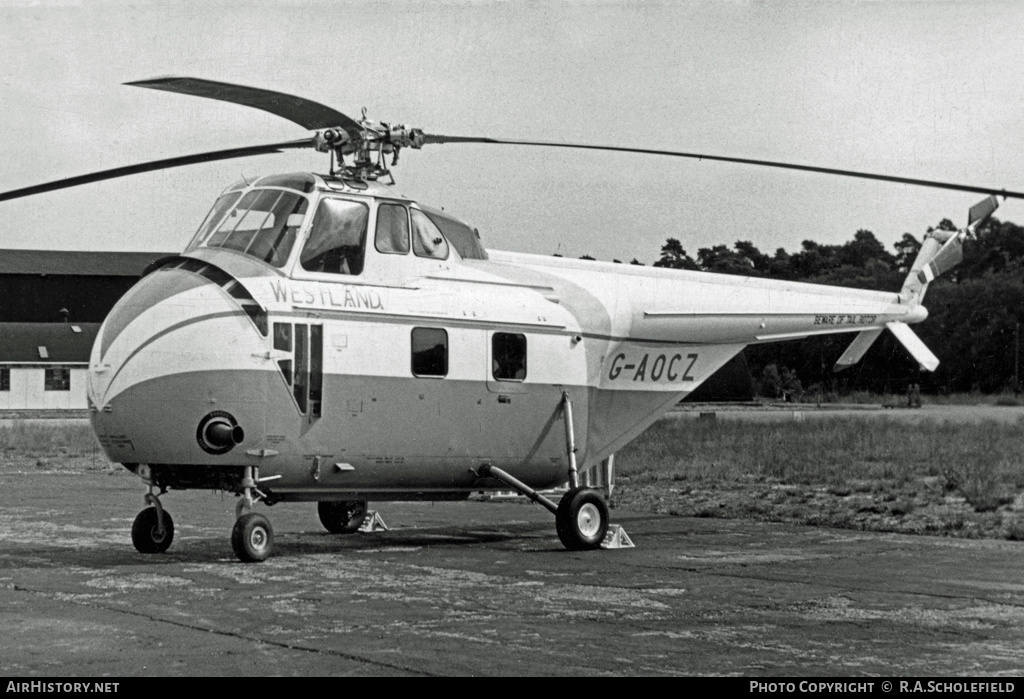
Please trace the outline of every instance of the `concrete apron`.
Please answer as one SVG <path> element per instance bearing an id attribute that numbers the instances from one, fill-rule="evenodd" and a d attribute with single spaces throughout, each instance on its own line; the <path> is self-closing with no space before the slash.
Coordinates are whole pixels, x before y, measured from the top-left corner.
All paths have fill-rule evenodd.
<path id="1" fill-rule="evenodd" d="M 235 498 L 202 492 L 171 492 L 162 500 L 176 520 L 177 537 L 166 555 L 139 555 L 130 542 L 131 521 L 142 505 L 138 480 L 118 471 L 32 473 L 0 470 L 0 609 L 0 672 L 9 676 L 266 675 L 616 675 L 881 676 L 1021 675 L 1024 669 L 1024 544 L 868 533 L 733 520 L 678 518 L 614 509 L 611 522 L 623 524 L 637 548 L 572 554 L 560 547 L 551 515 L 538 505 L 479 502 L 374 504 L 392 531 L 334 537 L 321 529 L 312 503 L 260 507 L 276 528 L 275 554 L 263 564 L 241 564 L 228 544 Z"/>

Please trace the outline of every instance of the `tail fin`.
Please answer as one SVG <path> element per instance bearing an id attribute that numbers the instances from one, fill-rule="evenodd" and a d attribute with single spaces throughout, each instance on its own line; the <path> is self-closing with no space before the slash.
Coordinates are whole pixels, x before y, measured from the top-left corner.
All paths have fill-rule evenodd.
<path id="1" fill-rule="evenodd" d="M 887 327 L 904 347 L 918 363 L 922 370 L 933 371 L 937 368 L 939 361 L 908 325 L 902 322 L 895 321 L 886 323 Z M 873 328 L 860 332 L 834 366 L 834 371 L 839 372 L 857 363 L 882 333 L 883 328 Z"/>
<path id="2" fill-rule="evenodd" d="M 973 206 L 969 211 L 967 228 L 957 231 L 929 230 L 899 294 L 907 303 L 916 306 L 922 302 L 929 283 L 961 262 L 963 257 L 962 244 L 968 233 L 973 233 L 998 207 L 998 201 L 993 194 Z M 935 371 L 940 361 L 924 344 L 906 323 L 893 321 L 885 325 L 924 370 Z M 834 366 L 834 371 L 838 372 L 857 363 L 881 334 L 882 327 L 861 331 Z"/>
<path id="3" fill-rule="evenodd" d="M 896 338 L 919 364 L 922 370 L 933 371 L 938 367 L 939 360 L 918 337 L 909 326 L 901 322 L 896 321 L 885 324 Z"/>

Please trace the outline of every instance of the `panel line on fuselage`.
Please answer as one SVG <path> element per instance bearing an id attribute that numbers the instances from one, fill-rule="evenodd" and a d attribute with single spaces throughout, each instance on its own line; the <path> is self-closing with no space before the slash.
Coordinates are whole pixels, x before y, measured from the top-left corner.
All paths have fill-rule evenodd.
<path id="1" fill-rule="evenodd" d="M 133 358 L 152 343 L 169 334 L 198 323 L 220 318 L 240 316 L 248 318 L 247 314 L 241 310 L 235 311 L 225 311 L 197 316 L 180 322 L 163 329 L 148 338 L 132 351 L 122 362 L 108 383 L 108 387 L 113 386 L 116 379 Z"/>

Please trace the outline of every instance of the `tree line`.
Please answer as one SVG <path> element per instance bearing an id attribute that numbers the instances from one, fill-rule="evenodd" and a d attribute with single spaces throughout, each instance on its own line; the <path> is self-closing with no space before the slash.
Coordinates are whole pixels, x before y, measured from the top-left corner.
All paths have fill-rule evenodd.
<path id="1" fill-rule="evenodd" d="M 1024 314 L 1024 227 L 992 217 L 964 240 L 962 263 L 928 286 L 925 302 L 930 317 L 914 329 L 941 361 L 936 373 L 923 372 L 889 332 L 885 332 L 858 365 L 837 374 L 831 368 L 852 340 L 854 333 L 814 337 L 798 341 L 748 347 L 745 352 L 757 393 L 774 397 L 783 391 L 840 394 L 856 391 L 903 393 L 912 382 L 920 385 L 922 391 L 934 393 L 967 392 L 993 393 L 1019 390 L 1017 358 L 1020 323 Z M 904 233 L 889 252 L 871 231 L 861 229 L 847 243 L 827 246 L 805 239 L 799 251 L 791 253 L 780 247 L 772 255 L 762 252 L 748 240 L 701 249 L 691 258 L 678 239 L 668 238 L 654 266 L 898 292 L 922 244 L 911 233 Z M 950 220 L 945 218 L 935 228 L 957 230 Z"/>

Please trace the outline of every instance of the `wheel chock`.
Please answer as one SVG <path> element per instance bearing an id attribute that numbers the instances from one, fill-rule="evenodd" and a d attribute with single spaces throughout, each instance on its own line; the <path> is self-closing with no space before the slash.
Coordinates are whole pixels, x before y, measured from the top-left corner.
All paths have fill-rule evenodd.
<path id="1" fill-rule="evenodd" d="M 370 533 L 380 531 L 389 531 L 389 528 L 378 512 L 372 510 L 367 512 L 364 520 L 358 529 L 359 532 Z"/>
<path id="2" fill-rule="evenodd" d="M 606 549 L 634 548 L 635 545 L 625 531 L 621 525 L 613 524 L 609 524 L 605 537 L 599 548 Z"/>

